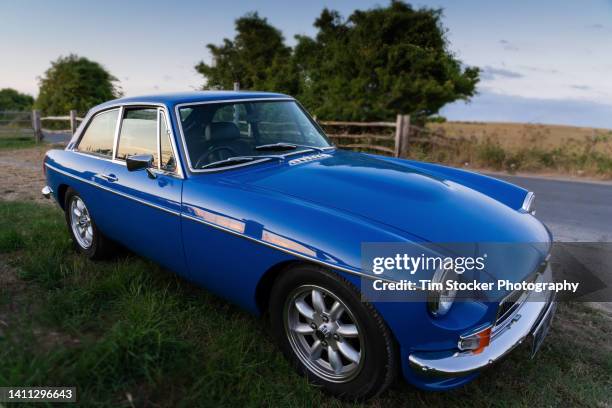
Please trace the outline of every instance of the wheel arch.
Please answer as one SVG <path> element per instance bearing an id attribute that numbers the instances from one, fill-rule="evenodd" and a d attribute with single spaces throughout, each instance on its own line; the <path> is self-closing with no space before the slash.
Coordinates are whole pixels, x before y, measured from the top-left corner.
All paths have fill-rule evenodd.
<path id="1" fill-rule="evenodd" d="M 279 277 L 282 272 L 287 270 L 294 266 L 302 264 L 313 264 L 309 262 L 298 260 L 289 260 L 280 262 L 270 267 L 261 277 L 256 287 L 255 296 L 256 305 L 259 312 L 262 315 L 267 312 L 272 288 L 276 279 Z"/>
<path id="2" fill-rule="evenodd" d="M 57 191 L 57 196 L 58 202 L 61 208 L 64 209 L 66 193 L 70 187 L 66 184 L 63 183 L 58 186 Z"/>

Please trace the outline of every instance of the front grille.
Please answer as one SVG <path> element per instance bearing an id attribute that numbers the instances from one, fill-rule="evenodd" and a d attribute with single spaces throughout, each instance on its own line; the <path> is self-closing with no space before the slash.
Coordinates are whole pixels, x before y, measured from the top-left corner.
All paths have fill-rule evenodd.
<path id="1" fill-rule="evenodd" d="M 512 315 L 515 310 L 523 303 L 526 294 L 524 290 L 516 290 L 510 294 L 500 302 L 498 309 L 496 321 L 496 325 L 504 322 L 508 317 Z"/>
<path id="2" fill-rule="evenodd" d="M 517 290 L 512 292 L 501 301 L 498 308 L 495 326 L 499 326 L 505 322 L 509 317 L 513 316 L 515 311 L 524 303 L 530 293 L 525 290 Z M 539 265 L 535 271 L 524 281 L 528 283 L 534 282 L 546 269 L 548 262 L 546 261 Z"/>

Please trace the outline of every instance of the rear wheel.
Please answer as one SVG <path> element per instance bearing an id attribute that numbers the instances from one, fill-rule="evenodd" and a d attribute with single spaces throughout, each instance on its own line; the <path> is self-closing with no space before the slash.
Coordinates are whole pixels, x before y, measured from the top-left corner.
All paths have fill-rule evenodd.
<path id="1" fill-rule="evenodd" d="M 360 301 L 359 293 L 350 283 L 338 276 L 315 266 L 303 265 L 286 271 L 278 278 L 273 287 L 269 310 L 273 332 L 283 351 L 299 372 L 305 375 L 313 382 L 323 386 L 335 396 L 357 400 L 371 397 L 383 391 L 394 379 L 397 365 L 395 344 L 385 323 L 372 306 Z"/>
<path id="2" fill-rule="evenodd" d="M 108 257 L 112 252 L 113 245 L 98 229 L 82 197 L 74 190 L 69 188 L 66 193 L 64 206 L 67 225 L 76 249 L 91 259 L 100 259 Z"/>

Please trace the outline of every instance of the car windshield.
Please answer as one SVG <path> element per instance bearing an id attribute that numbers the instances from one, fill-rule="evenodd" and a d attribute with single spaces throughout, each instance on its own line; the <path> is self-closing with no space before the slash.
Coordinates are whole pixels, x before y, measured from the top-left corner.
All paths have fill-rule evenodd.
<path id="1" fill-rule="evenodd" d="M 255 101 L 212 103 L 184 106 L 179 109 L 179 117 L 192 169 L 206 169 L 248 164 L 265 158 L 278 157 L 291 153 L 312 150 L 317 151 L 332 146 L 322 131 L 295 101 L 289 100 L 277 101 Z"/>

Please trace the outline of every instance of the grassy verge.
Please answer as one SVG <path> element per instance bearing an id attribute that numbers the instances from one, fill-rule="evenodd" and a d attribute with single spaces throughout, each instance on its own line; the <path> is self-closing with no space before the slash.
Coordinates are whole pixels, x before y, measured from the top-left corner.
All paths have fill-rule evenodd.
<path id="1" fill-rule="evenodd" d="M 73 385 L 78 387 L 81 405 L 86 406 L 282 406 L 341 406 L 345 404 L 326 395 L 295 374 L 269 340 L 266 323 L 249 315 L 143 259 L 128 254 L 109 262 L 92 263 L 73 253 L 62 215 L 57 209 L 30 203 L 0 202 L 0 262 L 10 267 L 0 268 L 0 366 L 0 385 Z M 447 393 L 425 393 L 400 382 L 380 398 L 368 402 L 368 406 L 523 406 L 527 405 L 564 406 L 605 406 L 611 404 L 612 368 L 611 324 L 600 313 L 579 305 L 562 305 L 550 336 L 535 360 L 528 360 L 526 347 L 519 349 L 509 358 L 466 387 Z"/>
<path id="2" fill-rule="evenodd" d="M 0 150 L 11 149 L 15 149 L 28 148 L 36 146 L 36 142 L 33 136 L 29 135 L 10 135 L 0 134 Z"/>
<path id="3" fill-rule="evenodd" d="M 612 177 L 612 156 L 596 149 L 598 140 L 578 146 L 571 144 L 553 148 L 545 148 L 527 145 L 523 147 L 512 149 L 505 148 L 497 141 L 490 139 L 482 141 L 474 139 L 460 139 L 458 140 L 448 140 L 446 145 L 440 146 L 424 144 L 411 147 L 410 156 L 418 160 L 438 162 L 459 167 L 466 166 L 484 169 L 502 170 L 510 172 L 549 172 L 566 175 L 599 177 L 608 179 Z"/>

